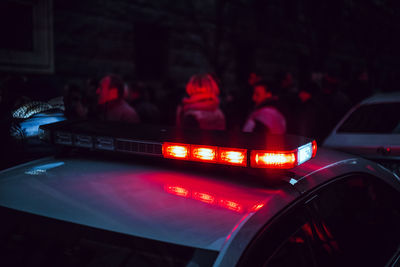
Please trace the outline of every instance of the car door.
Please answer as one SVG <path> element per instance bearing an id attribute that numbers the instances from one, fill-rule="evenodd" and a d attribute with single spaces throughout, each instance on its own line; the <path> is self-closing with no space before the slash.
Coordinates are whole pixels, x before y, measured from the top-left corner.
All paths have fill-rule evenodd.
<path id="1" fill-rule="evenodd" d="M 397 250 L 400 243 L 400 230 L 398 226 L 400 222 L 400 193 L 385 183 L 373 176 L 356 174 L 338 178 L 312 192 L 285 211 L 263 229 L 245 253 L 240 262 L 244 266 L 383 266 L 391 261 Z"/>

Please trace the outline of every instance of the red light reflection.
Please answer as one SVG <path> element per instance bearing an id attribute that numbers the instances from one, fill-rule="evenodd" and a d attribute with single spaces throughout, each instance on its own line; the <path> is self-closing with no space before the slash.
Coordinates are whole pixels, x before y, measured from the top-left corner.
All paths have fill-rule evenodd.
<path id="1" fill-rule="evenodd" d="M 182 187 L 176 186 L 166 186 L 165 189 L 168 193 L 174 194 L 178 196 L 187 197 L 189 196 L 189 191 L 186 189 Z"/>
<path id="2" fill-rule="evenodd" d="M 195 199 L 201 201 L 205 203 L 210 204 L 214 203 L 215 199 L 213 196 L 206 193 L 196 192 L 195 191 L 192 195 L 193 199 Z"/>
<path id="3" fill-rule="evenodd" d="M 263 204 L 257 204 L 253 206 L 250 211 L 253 212 L 257 211 L 263 207 L 265 205 Z"/>
<path id="4" fill-rule="evenodd" d="M 257 203 L 246 201 L 240 202 L 236 200 L 229 200 L 220 196 L 215 195 L 208 192 L 203 192 L 193 191 L 187 188 L 181 186 L 169 185 L 165 185 L 164 189 L 167 193 L 182 197 L 189 198 L 208 204 L 217 206 L 233 211 L 240 213 L 245 212 L 256 212 L 264 206 L 264 203 Z"/>
<path id="5" fill-rule="evenodd" d="M 219 203 L 221 207 L 222 207 L 235 211 L 239 212 L 243 209 L 241 205 L 233 201 L 221 199 Z"/>

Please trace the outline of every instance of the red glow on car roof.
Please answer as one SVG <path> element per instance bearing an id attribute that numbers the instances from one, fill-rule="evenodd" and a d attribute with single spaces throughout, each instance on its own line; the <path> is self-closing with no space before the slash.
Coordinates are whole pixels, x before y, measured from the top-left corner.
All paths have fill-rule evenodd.
<path id="1" fill-rule="evenodd" d="M 201 192 L 193 192 L 192 195 L 193 199 L 198 200 L 205 203 L 210 204 L 214 203 L 215 199 L 215 197 L 209 194 Z"/>
<path id="2" fill-rule="evenodd" d="M 170 194 L 202 202 L 208 204 L 221 207 L 230 210 L 241 213 L 242 212 L 256 212 L 264 206 L 264 203 L 254 203 L 254 201 L 239 201 L 235 199 L 228 199 L 213 193 L 204 191 L 200 191 L 192 190 L 187 187 L 172 185 L 166 185 L 163 190 Z"/>
<path id="3" fill-rule="evenodd" d="M 178 196 L 187 197 L 189 196 L 189 191 L 186 189 L 182 187 L 176 186 L 166 186 L 165 189 L 168 192 L 172 194 L 174 194 Z"/>
<path id="4" fill-rule="evenodd" d="M 261 204 L 257 204 L 252 207 L 250 211 L 254 212 L 257 211 L 263 207 L 264 205 L 262 202 Z"/>
<path id="5" fill-rule="evenodd" d="M 239 212 L 243 209 L 241 205 L 233 201 L 221 199 L 219 203 L 220 206 L 231 210 Z"/>

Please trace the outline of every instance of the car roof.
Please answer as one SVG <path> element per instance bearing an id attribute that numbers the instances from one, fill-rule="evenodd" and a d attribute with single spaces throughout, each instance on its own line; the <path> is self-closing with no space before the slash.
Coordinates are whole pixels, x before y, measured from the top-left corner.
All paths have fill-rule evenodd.
<path id="1" fill-rule="evenodd" d="M 133 163 L 119 162 L 88 158 L 46 158 L 4 171 L 0 173 L 0 205 L 6 207 L 52 218 L 146 238 L 199 248 L 220 250 L 229 235 L 245 214 L 249 214 L 254 205 L 264 204 L 267 200 L 274 203 L 274 199 L 288 203 L 295 198 L 281 189 L 263 188 L 221 180 L 215 175 L 199 175 L 193 172 Z M 205 194 L 215 198 L 214 204 L 210 204 L 198 194 Z M 190 191 L 190 197 L 185 197 L 173 190 L 175 188 Z M 240 205 L 240 211 L 234 206 L 229 209 L 229 201 Z"/>
<path id="2" fill-rule="evenodd" d="M 385 103 L 396 102 L 400 102 L 400 92 L 394 92 L 392 93 L 382 93 L 376 94 L 366 99 L 361 102 L 361 105 L 370 104 Z"/>
<path id="3" fill-rule="evenodd" d="M 374 164 L 357 157 L 329 150 L 321 149 L 317 157 L 297 167 L 283 177 L 287 178 L 288 182 L 276 186 L 268 184 L 247 182 L 247 178 L 244 174 L 240 182 L 231 180 L 229 172 L 224 175 L 214 173 L 212 169 L 201 172 L 183 168 L 137 162 L 108 160 L 103 158 L 75 157 L 46 158 L 31 162 L 0 172 L 0 206 L 97 228 L 165 242 L 217 251 L 234 250 L 238 255 L 267 222 L 305 193 L 335 177 L 354 171 L 374 172 L 365 166 Z M 374 167 L 377 177 L 384 171 Z M 253 208 L 260 204 L 265 206 L 257 210 Z M 208 202 L 210 195 L 213 199 L 212 203 Z M 239 204 L 240 210 L 236 206 L 231 203 Z"/>

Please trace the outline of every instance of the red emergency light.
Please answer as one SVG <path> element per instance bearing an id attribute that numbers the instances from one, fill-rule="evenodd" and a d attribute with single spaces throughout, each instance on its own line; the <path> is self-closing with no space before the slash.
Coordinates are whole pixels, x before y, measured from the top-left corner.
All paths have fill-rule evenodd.
<path id="1" fill-rule="evenodd" d="M 220 164 L 241 166 L 245 167 L 249 165 L 254 168 L 287 169 L 293 168 L 315 157 L 317 148 L 316 142 L 312 141 L 293 150 L 287 151 L 261 150 L 254 150 L 208 146 L 167 142 L 163 143 L 163 156 L 166 158 L 205 162 L 216 163 Z M 248 161 L 248 153 L 250 157 Z"/>
<path id="2" fill-rule="evenodd" d="M 189 145 L 185 144 L 168 143 L 164 143 L 163 148 L 163 155 L 165 158 L 182 159 L 189 159 L 190 147 Z"/>
<path id="3" fill-rule="evenodd" d="M 256 168 L 283 169 L 290 169 L 307 161 L 316 156 L 317 146 L 315 141 L 304 137 L 285 135 L 271 135 L 214 131 L 210 132 L 198 130 L 192 131 L 160 126 L 142 125 L 135 127 L 128 125 L 109 122 L 93 122 L 68 121 L 41 126 L 42 138 L 57 145 L 69 146 L 97 150 L 103 150 L 111 152 L 135 154 L 143 156 L 152 156 L 189 161 Z M 88 129 L 94 129 L 89 132 Z"/>
<path id="4" fill-rule="evenodd" d="M 178 159 L 194 161 L 206 162 L 242 166 L 247 166 L 247 149 L 225 148 L 221 147 L 197 145 L 193 145 L 177 143 L 173 143 L 165 142 L 163 145 L 163 156 L 166 158 Z"/>

